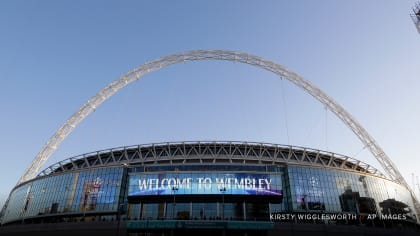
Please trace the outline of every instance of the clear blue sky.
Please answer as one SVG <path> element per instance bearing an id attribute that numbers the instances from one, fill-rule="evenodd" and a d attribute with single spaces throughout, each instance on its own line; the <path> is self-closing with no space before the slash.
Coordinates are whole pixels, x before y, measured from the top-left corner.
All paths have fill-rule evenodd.
<path id="1" fill-rule="evenodd" d="M 161 56 L 193 49 L 225 49 L 246 52 L 260 56 L 286 66 L 314 83 L 346 108 L 373 136 L 397 165 L 411 185 L 411 172 L 420 175 L 419 145 L 420 141 L 420 38 L 409 16 L 415 1 L 374 0 L 334 1 L 101 1 L 10 1 L 0 1 L 0 132 L 1 164 L 0 169 L 0 206 L 4 202 L 8 194 L 31 161 L 45 143 L 68 117 L 93 95 L 118 77 L 136 66 Z M 257 141 L 313 147 L 356 157 L 379 168 L 379 164 L 372 157 L 350 131 L 318 102 L 288 82 L 260 69 L 235 63 L 203 61 L 175 65 L 150 74 L 121 91 L 101 106 L 70 135 L 50 160 L 48 164 L 82 153 L 119 146 L 156 142 L 194 140 L 230 140 Z"/>

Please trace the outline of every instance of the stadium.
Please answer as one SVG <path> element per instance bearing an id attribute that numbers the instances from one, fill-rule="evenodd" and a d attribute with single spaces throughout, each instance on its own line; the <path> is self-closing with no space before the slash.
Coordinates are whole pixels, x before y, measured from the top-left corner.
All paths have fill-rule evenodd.
<path id="1" fill-rule="evenodd" d="M 320 235 L 339 233 L 346 235 L 369 233 L 369 235 L 393 235 L 397 232 L 416 236 L 419 231 L 418 204 L 412 192 L 396 168 L 378 145 L 356 121 L 328 96 L 308 82 L 278 64 L 247 54 L 228 51 L 209 50 L 170 55 L 142 65 L 109 85 L 91 99 L 63 125 L 41 151 L 11 193 L 2 211 L 0 235 L 23 235 L 28 232 L 37 232 L 43 235 L 66 235 L 99 233 L 103 235 L 194 235 L 198 234 L 211 235 L 218 233 L 225 235 L 303 235 L 316 231 Z M 385 168 L 386 174 L 359 160 L 335 153 L 303 147 L 265 143 L 220 141 L 203 141 L 156 143 L 122 147 L 98 151 L 66 159 L 39 171 L 41 167 L 61 142 L 82 119 L 118 90 L 147 73 L 178 62 L 209 59 L 238 61 L 267 69 L 297 84 L 323 103 L 349 126 L 370 149 Z"/>

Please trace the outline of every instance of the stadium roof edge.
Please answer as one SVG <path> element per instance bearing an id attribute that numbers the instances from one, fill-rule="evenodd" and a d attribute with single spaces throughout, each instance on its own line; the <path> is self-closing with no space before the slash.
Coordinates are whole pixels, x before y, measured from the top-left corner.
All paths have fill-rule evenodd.
<path id="1" fill-rule="evenodd" d="M 98 167 L 112 166 L 124 164 L 147 164 L 208 163 L 237 163 L 247 164 L 251 163 L 256 164 L 297 164 L 339 169 L 358 172 L 385 178 L 385 175 L 375 168 L 368 164 L 351 157 L 331 152 L 306 147 L 259 142 L 236 141 L 184 141 L 180 142 L 166 142 L 132 145 L 100 150 L 71 157 L 56 163 L 48 167 L 39 173 L 37 177 L 45 176 L 54 174 Z"/>

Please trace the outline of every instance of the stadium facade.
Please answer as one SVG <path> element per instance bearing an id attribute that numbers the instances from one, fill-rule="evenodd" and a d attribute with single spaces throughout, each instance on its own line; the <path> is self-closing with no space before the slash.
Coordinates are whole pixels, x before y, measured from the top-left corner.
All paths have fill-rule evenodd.
<path id="1" fill-rule="evenodd" d="M 163 143 L 124 147 L 100 151 L 66 159 L 41 171 L 37 177 L 14 187 L 2 215 L 2 224 L 8 225 L 59 222 L 119 222 L 127 233 L 153 232 L 168 235 L 188 229 L 224 230 L 230 232 L 275 232 L 276 225 L 286 222 L 299 223 L 355 224 L 384 227 L 393 224 L 415 227 L 417 220 L 411 195 L 405 187 L 385 177 L 381 172 L 369 165 L 349 157 L 333 153 L 299 147 L 260 143 L 238 142 L 182 142 L 178 143 Z M 288 216 L 304 213 L 313 217 L 297 219 Z"/>
<path id="2" fill-rule="evenodd" d="M 352 115 L 325 93 L 314 85 L 286 67 L 263 58 L 245 53 L 225 50 L 195 50 L 166 56 L 148 62 L 135 68 L 109 84 L 80 107 L 56 132 L 36 156 L 11 193 L 0 215 L 1 222 L 0 235 L 24 235 L 38 233 L 43 236 L 54 235 L 107 235 L 210 235 L 217 233 L 224 235 L 306 235 L 310 232 L 321 234 L 363 235 L 367 232 L 365 227 L 349 228 L 348 225 L 365 225 L 372 229 L 397 228 L 397 231 L 381 231 L 369 230 L 368 235 L 402 235 L 401 229 L 415 229 L 403 232 L 418 236 L 420 205 L 413 192 L 395 165 L 375 140 Z M 196 142 L 162 143 L 125 147 L 95 152 L 64 160 L 43 170 L 39 170 L 74 128 L 116 92 L 147 74 L 167 66 L 199 60 L 219 60 L 243 63 L 263 69 L 291 82 L 315 98 L 340 119 L 359 139 L 378 161 L 387 175 L 367 164 L 343 155 L 306 148 L 263 143 L 237 142 Z"/>

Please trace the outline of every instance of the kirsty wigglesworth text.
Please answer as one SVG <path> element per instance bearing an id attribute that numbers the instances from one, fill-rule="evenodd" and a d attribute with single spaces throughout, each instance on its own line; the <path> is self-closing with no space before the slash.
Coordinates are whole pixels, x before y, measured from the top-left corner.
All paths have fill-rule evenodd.
<path id="1" fill-rule="evenodd" d="M 356 220 L 358 215 L 354 214 L 337 213 L 333 214 L 326 214 L 322 213 L 318 214 L 302 213 L 273 213 L 271 214 L 270 215 L 270 221 L 276 221 L 303 220 Z"/>

